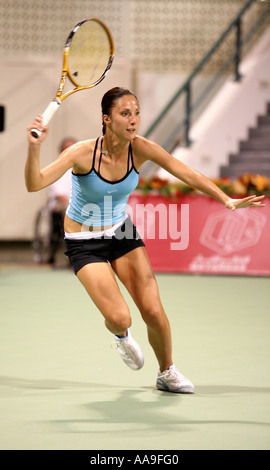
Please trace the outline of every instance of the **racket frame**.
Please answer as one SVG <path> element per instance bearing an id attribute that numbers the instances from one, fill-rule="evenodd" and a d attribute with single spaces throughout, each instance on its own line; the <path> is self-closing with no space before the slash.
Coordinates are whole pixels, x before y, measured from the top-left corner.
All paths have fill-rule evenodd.
<path id="1" fill-rule="evenodd" d="M 110 69 L 112 65 L 114 57 L 114 43 L 110 32 L 106 25 L 99 19 L 94 17 L 90 17 L 79 22 L 73 29 L 70 33 L 67 39 L 64 50 L 63 56 L 63 60 L 62 75 L 60 83 L 55 99 L 58 99 L 62 102 L 66 97 L 75 92 L 78 91 L 92 88 L 100 83 L 105 77 L 107 73 Z M 110 45 L 110 55 L 107 66 L 100 77 L 93 83 L 89 85 L 83 86 L 79 85 L 74 78 L 70 73 L 68 67 L 68 59 L 71 42 L 74 35 L 81 26 L 88 21 L 94 21 L 98 23 L 105 31 L 108 37 Z M 74 89 L 70 90 L 63 95 L 62 95 L 67 75 L 71 82 L 75 85 Z"/>
<path id="2" fill-rule="evenodd" d="M 112 36 L 108 28 L 102 21 L 97 18 L 93 17 L 89 17 L 81 21 L 73 28 L 68 37 L 65 44 L 63 54 L 63 61 L 61 79 L 58 88 L 57 92 L 54 98 L 50 103 L 45 110 L 42 115 L 43 121 L 43 126 L 47 125 L 49 121 L 52 117 L 63 101 L 65 99 L 72 94 L 79 91 L 92 88 L 97 85 L 103 80 L 110 69 L 112 65 L 114 57 L 114 44 Z M 68 67 L 68 60 L 71 42 L 73 37 L 80 27 L 88 21 L 94 21 L 98 23 L 105 31 L 107 35 L 109 41 L 110 47 L 110 54 L 108 62 L 101 76 L 93 83 L 89 85 L 82 86 L 78 84 L 74 78 L 70 73 Z M 63 94 L 63 92 L 67 76 L 74 86 L 76 87 Z M 30 134 L 37 138 L 43 133 L 36 129 L 32 129 Z"/>

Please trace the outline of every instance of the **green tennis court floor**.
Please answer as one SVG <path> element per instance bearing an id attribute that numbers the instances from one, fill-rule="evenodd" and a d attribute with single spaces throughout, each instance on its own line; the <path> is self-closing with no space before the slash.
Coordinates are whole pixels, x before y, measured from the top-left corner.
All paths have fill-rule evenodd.
<path id="1" fill-rule="evenodd" d="M 131 371 L 110 346 L 114 339 L 104 326 L 103 319 L 71 271 L 67 269 L 53 270 L 49 268 L 2 266 L 0 270 L 0 295 L 1 301 L 0 334 L 1 361 L 0 374 L 0 449 L 5 450 L 205 450 L 264 450 L 270 448 L 270 348 L 269 344 L 270 314 L 270 278 L 256 278 L 173 275 L 157 275 L 161 296 L 172 327 L 174 350 L 174 361 L 180 371 L 194 383 L 196 391 L 195 395 L 180 395 L 157 391 L 155 385 L 158 366 L 147 340 L 146 329 L 138 311 L 127 294 L 123 292 L 132 312 L 134 337 L 144 350 L 145 366 L 139 371 Z"/>

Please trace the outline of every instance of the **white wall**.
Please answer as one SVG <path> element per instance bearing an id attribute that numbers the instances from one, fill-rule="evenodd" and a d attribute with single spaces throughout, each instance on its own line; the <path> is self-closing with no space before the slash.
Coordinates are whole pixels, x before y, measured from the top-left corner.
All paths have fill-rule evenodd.
<path id="1" fill-rule="evenodd" d="M 219 177 L 219 169 L 221 165 L 227 164 L 230 153 L 238 152 L 239 140 L 247 139 L 248 128 L 256 125 L 257 115 L 266 113 L 266 101 L 270 102 L 270 28 L 268 28 L 241 66 L 240 71 L 243 76 L 241 83 L 234 82 L 230 77 L 204 112 L 191 129 L 190 136 L 193 143 L 190 148 L 177 147 L 173 153 L 175 157 L 191 167 L 211 178 Z M 159 177 L 174 179 L 163 170 L 159 170 Z"/>

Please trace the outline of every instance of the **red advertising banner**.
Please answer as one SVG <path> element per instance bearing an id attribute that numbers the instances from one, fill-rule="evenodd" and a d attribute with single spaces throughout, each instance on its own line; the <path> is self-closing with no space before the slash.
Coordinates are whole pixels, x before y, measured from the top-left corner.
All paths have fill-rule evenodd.
<path id="1" fill-rule="evenodd" d="M 241 209 L 232 212 L 213 199 L 203 195 L 185 195 L 176 201 L 171 198 L 165 198 L 159 195 L 144 196 L 134 193 L 129 200 L 129 212 L 145 244 L 154 271 L 161 272 L 249 275 L 266 276 L 270 275 L 270 198 L 265 198 L 265 207 Z"/>

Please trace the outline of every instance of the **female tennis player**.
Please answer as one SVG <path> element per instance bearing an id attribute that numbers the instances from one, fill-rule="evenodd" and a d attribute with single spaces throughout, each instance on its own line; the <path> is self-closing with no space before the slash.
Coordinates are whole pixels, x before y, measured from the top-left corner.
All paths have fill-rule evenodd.
<path id="1" fill-rule="evenodd" d="M 156 385 L 157 389 L 179 393 L 194 393 L 194 385 L 178 371 L 173 361 L 171 331 L 169 322 L 161 302 L 157 283 L 146 252 L 144 244 L 126 211 L 129 195 L 137 187 L 139 176 L 139 169 L 144 162 L 150 160 L 187 184 L 214 198 L 231 210 L 249 207 L 262 207 L 261 196 L 251 196 L 240 199 L 232 199 L 221 190 L 209 179 L 180 162 L 155 143 L 137 135 L 140 119 L 140 110 L 139 103 L 135 95 L 126 89 L 116 87 L 108 91 L 102 99 L 103 136 L 99 138 L 81 141 L 61 153 L 57 159 L 45 168 L 40 169 L 40 148 L 48 132 L 48 127 L 43 127 L 41 115 L 28 127 L 29 150 L 25 170 L 26 187 L 29 192 L 41 190 L 58 180 L 68 169 L 72 168 L 72 191 L 64 222 L 66 252 L 75 273 L 93 301 L 104 317 L 106 326 L 115 338 L 115 344 L 123 361 L 132 369 L 140 369 L 145 361 L 140 347 L 130 333 L 131 319 L 130 311 L 119 289 L 115 275 L 119 278 L 131 295 L 147 327 L 148 337 L 159 364 L 159 368 Z M 41 137 L 35 139 L 30 132 L 33 127 L 42 131 Z"/>

